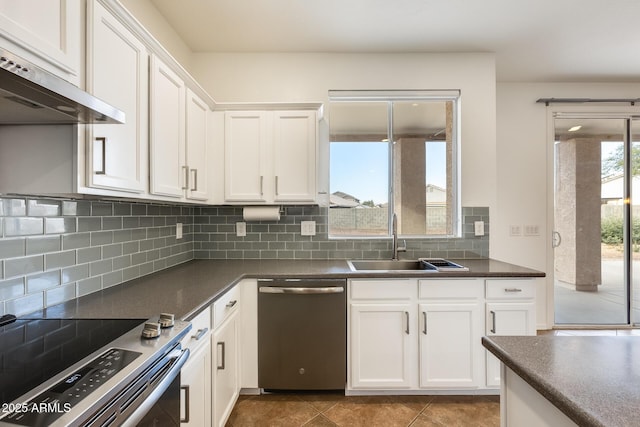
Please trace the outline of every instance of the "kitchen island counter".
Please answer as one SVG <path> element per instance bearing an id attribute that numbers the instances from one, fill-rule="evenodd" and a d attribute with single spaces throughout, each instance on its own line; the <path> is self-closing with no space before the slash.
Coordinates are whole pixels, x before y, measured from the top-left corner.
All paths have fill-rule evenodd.
<path id="1" fill-rule="evenodd" d="M 495 336 L 483 338 L 483 345 L 501 360 L 505 367 L 531 387 L 533 393 L 537 392 L 569 419 L 581 426 L 629 426 L 638 424 L 637 409 L 640 405 L 640 336 Z M 501 403 L 509 412 L 509 396 L 503 402 L 504 394 L 509 387 L 509 377 L 501 395 Z M 528 395 L 524 400 L 530 402 L 535 396 Z M 510 414 L 506 414 L 507 422 Z"/>
<path id="2" fill-rule="evenodd" d="M 147 318 L 162 312 L 174 313 L 178 318 L 190 320 L 240 280 L 250 278 L 354 278 L 421 277 L 429 278 L 442 277 L 489 277 L 522 278 L 545 277 L 542 272 L 491 259 L 466 259 L 455 261 L 468 267 L 469 271 L 430 273 L 416 271 L 390 272 L 352 272 L 345 260 L 194 260 L 145 276 L 30 314 L 29 317 L 70 318 Z"/>

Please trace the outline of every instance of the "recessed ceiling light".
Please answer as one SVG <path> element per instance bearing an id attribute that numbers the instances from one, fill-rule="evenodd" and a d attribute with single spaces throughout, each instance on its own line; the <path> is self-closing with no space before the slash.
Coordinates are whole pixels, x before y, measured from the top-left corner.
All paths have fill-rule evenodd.
<path id="1" fill-rule="evenodd" d="M 582 126 L 580 125 L 576 125 L 578 126 L 574 126 L 568 129 L 569 132 L 574 132 L 580 130 Z"/>

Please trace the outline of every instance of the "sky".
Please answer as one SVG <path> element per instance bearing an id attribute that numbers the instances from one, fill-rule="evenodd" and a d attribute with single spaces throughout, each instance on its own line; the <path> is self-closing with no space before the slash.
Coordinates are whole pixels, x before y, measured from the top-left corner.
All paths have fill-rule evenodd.
<path id="1" fill-rule="evenodd" d="M 388 143 L 382 142 L 359 142 L 355 143 L 332 143 L 330 155 L 330 192 L 341 191 L 349 194 L 357 198 L 362 202 L 372 200 L 376 204 L 388 202 L 388 176 L 389 172 L 388 155 Z M 427 173 L 425 179 L 425 184 L 430 183 L 445 188 L 446 181 L 445 143 L 431 143 L 427 145 L 426 159 Z"/>

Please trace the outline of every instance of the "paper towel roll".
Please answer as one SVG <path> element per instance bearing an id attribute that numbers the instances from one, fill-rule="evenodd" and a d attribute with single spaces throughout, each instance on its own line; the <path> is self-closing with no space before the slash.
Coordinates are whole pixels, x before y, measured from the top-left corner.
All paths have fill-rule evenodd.
<path id="1" fill-rule="evenodd" d="M 280 221 L 280 206 L 249 206 L 243 208 L 243 215 L 244 221 Z"/>

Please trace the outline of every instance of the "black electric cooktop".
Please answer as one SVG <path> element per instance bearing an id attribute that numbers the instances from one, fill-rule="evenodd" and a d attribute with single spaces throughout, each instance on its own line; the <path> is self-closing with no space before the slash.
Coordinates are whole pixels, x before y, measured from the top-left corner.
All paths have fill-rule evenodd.
<path id="1" fill-rule="evenodd" d="M 147 319 L 19 319 L 0 328 L 0 403 L 8 403 L 34 388 L 134 328 L 142 324 Z"/>

